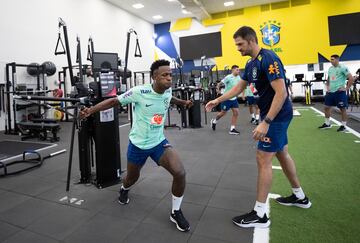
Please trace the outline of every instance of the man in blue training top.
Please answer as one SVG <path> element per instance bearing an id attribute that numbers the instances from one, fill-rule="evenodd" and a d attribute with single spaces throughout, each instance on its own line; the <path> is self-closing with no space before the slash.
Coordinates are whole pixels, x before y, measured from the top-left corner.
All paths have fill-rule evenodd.
<path id="1" fill-rule="evenodd" d="M 211 126 L 213 130 L 216 130 L 216 125 L 219 119 L 222 118 L 231 108 L 232 112 L 231 125 L 230 127 L 229 134 L 234 135 L 239 135 L 240 133 L 235 129 L 239 112 L 239 105 L 237 99 L 237 97 L 231 97 L 230 99 L 226 100 L 224 100 L 221 104 L 221 111 L 219 112 L 218 113 L 214 119 L 211 119 Z M 240 74 L 239 66 L 235 65 L 233 65 L 231 69 L 232 73 L 228 75 L 217 84 L 217 92 L 220 93 L 220 86 L 222 82 L 225 86 L 225 88 L 224 92 L 226 92 L 232 89 L 240 80 L 239 72 Z"/>
<path id="2" fill-rule="evenodd" d="M 151 66 L 151 76 L 154 81 L 153 84 L 147 84 L 135 87 L 123 94 L 116 97 L 105 100 L 90 108 L 86 108 L 80 112 L 80 117 L 85 118 L 96 112 L 108 109 L 116 106 L 134 103 L 133 124 L 129 136 L 129 142 L 127 154 L 127 173 L 120 190 L 120 195 L 117 201 L 121 204 L 125 204 L 129 203 L 128 193 L 130 188 L 138 179 L 140 175 L 140 170 L 145 163 L 147 158 L 150 157 L 160 166 L 164 167 L 173 176 L 172 191 L 172 210 L 170 216 L 170 220 L 176 224 L 177 228 L 181 231 L 190 231 L 190 225 L 183 215 L 180 208 L 185 188 L 185 171 L 177 153 L 164 136 L 164 124 L 169 104 L 172 103 L 186 107 L 192 106 L 192 102 L 188 100 L 181 100 L 172 96 L 171 86 L 172 84 L 172 75 L 169 61 L 165 60 L 157 60 Z"/>
<path id="3" fill-rule="evenodd" d="M 325 121 L 318 129 L 324 129 L 331 128 L 330 120 L 331 110 L 331 106 L 336 106 L 340 109 L 342 118 L 342 125 L 336 131 L 341 132 L 346 131 L 347 114 L 346 110 L 348 105 L 348 100 L 347 93 L 352 85 L 354 80 L 353 77 L 346 66 L 339 63 L 339 56 L 335 54 L 331 56 L 331 62 L 332 66 L 328 69 L 328 79 L 326 83 L 325 108 L 324 106 L 325 116 Z M 348 79 L 348 82 L 345 81 Z"/>
<path id="4" fill-rule="evenodd" d="M 266 202 L 271 185 L 272 179 L 272 159 L 275 155 L 280 163 L 282 168 L 292 187 L 292 195 L 288 197 L 280 197 L 275 200 L 279 203 L 288 206 L 295 206 L 303 208 L 309 208 L 311 203 L 304 193 L 300 185 L 296 172 L 295 164 L 288 152 L 287 130 L 292 118 L 292 106 L 290 101 L 285 83 L 285 78 L 283 64 L 277 55 L 272 51 L 260 48 L 258 44 L 256 33 L 251 27 L 243 26 L 236 31 L 233 37 L 238 50 L 242 56 L 250 56 L 251 58 L 247 63 L 241 81 L 231 90 L 215 100 L 208 102 L 206 108 L 209 110 L 221 102 L 237 95 L 245 89 L 248 83 L 253 83 L 258 91 L 259 97 L 257 104 L 260 110 L 261 123 L 253 130 L 253 138 L 259 141 L 256 154 L 258 168 L 257 191 L 257 197 L 254 209 L 249 213 L 239 216 L 233 218 L 233 223 L 242 227 L 268 227 L 270 224 L 268 209 Z"/>

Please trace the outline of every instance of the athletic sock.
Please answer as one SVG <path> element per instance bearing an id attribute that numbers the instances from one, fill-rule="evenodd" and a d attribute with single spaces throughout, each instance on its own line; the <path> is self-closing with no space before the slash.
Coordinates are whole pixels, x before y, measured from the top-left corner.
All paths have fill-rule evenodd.
<path id="1" fill-rule="evenodd" d="M 251 116 L 254 120 L 255 118 L 255 114 L 253 113 L 252 112 Z"/>
<path id="2" fill-rule="evenodd" d="M 326 125 L 330 125 L 330 118 L 325 118 L 325 123 Z"/>
<path id="3" fill-rule="evenodd" d="M 297 188 L 292 188 L 293 193 L 295 194 L 298 199 L 304 199 L 305 197 L 305 195 L 301 187 Z"/>
<path id="4" fill-rule="evenodd" d="M 266 203 L 263 203 L 256 201 L 254 208 L 254 209 L 257 213 L 257 217 L 258 216 L 261 218 L 263 218 L 266 213 L 268 216 L 267 207 Z"/>
<path id="5" fill-rule="evenodd" d="M 256 114 L 255 119 L 258 120 L 259 120 L 260 115 L 258 114 Z"/>
<path id="6" fill-rule="evenodd" d="M 234 127 L 236 126 L 231 125 L 230 130 L 230 131 L 236 128 Z"/>
<path id="7" fill-rule="evenodd" d="M 342 121 L 342 124 L 345 128 L 346 126 L 347 121 L 346 123 L 346 121 Z"/>
<path id="8" fill-rule="evenodd" d="M 121 185 L 121 189 L 126 190 L 130 190 L 131 186 L 126 188 L 125 188 L 123 184 Z"/>
<path id="9" fill-rule="evenodd" d="M 217 119 L 216 118 L 212 120 L 212 123 L 216 124 L 217 123 Z"/>
<path id="10" fill-rule="evenodd" d="M 177 197 L 173 195 L 172 196 L 172 213 L 174 213 L 174 210 L 179 210 L 182 202 L 183 196 L 179 197 Z"/>

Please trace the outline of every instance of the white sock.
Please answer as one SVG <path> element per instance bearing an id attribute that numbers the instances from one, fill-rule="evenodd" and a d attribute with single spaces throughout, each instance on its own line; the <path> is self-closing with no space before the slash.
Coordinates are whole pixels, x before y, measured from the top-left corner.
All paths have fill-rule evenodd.
<path id="1" fill-rule="evenodd" d="M 124 187 L 122 183 L 121 188 L 121 189 L 126 190 L 130 190 L 131 186 L 127 188 Z"/>
<path id="2" fill-rule="evenodd" d="M 255 114 L 253 113 L 252 112 L 251 116 L 254 120 L 255 118 Z"/>
<path id="3" fill-rule="evenodd" d="M 325 118 L 325 123 L 326 125 L 330 125 L 330 118 Z"/>
<path id="4" fill-rule="evenodd" d="M 292 188 L 293 193 L 295 194 L 298 199 L 304 199 L 305 197 L 305 195 L 301 187 L 297 188 Z"/>
<path id="5" fill-rule="evenodd" d="M 345 127 L 347 122 L 346 121 L 342 121 L 342 125 Z"/>
<path id="6" fill-rule="evenodd" d="M 173 195 L 172 196 L 172 213 L 174 213 L 174 210 L 179 210 L 182 202 L 183 196 L 179 197 L 177 197 Z"/>
<path id="7" fill-rule="evenodd" d="M 263 218 L 266 213 L 268 216 L 268 211 L 266 203 L 263 203 L 256 201 L 254 208 L 254 209 L 257 213 L 258 216 L 262 218 Z"/>
<path id="8" fill-rule="evenodd" d="M 236 129 L 235 128 L 235 126 L 231 125 L 230 130 Z"/>
<path id="9" fill-rule="evenodd" d="M 217 123 L 217 119 L 215 117 L 213 120 L 212 118 L 212 123 L 216 124 Z"/>
<path id="10" fill-rule="evenodd" d="M 260 115 L 258 114 L 256 114 L 256 118 L 254 119 L 259 120 Z"/>

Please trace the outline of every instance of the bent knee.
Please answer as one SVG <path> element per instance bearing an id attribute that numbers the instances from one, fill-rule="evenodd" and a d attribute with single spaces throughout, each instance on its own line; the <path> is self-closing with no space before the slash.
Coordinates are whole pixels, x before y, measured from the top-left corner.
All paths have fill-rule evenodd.
<path id="1" fill-rule="evenodd" d="M 183 169 L 181 169 L 174 171 L 173 177 L 176 178 L 184 178 L 185 180 L 186 174 L 185 169 L 181 168 Z"/>

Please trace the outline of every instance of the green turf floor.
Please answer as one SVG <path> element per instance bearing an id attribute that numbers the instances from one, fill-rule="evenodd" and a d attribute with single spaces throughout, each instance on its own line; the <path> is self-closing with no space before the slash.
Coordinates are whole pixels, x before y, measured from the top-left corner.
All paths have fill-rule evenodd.
<path id="1" fill-rule="evenodd" d="M 303 189 L 312 202 L 312 208 L 304 209 L 279 205 L 272 199 L 270 203 L 271 211 L 270 243 L 302 242 L 360 242 L 360 143 L 353 142 L 360 139 L 350 133 L 340 133 L 336 131 L 337 127 L 326 130 L 320 130 L 316 128 L 324 122 L 323 117 L 318 116 L 311 108 L 307 110 L 300 110 L 301 116 L 294 118 L 288 131 L 289 145 L 289 151 L 296 163 L 298 175 Z M 282 195 L 288 195 L 292 192 L 286 178 L 281 170 L 273 170 L 273 183 L 271 192 Z M 278 161 L 274 160 L 273 165 L 279 165 Z"/>

